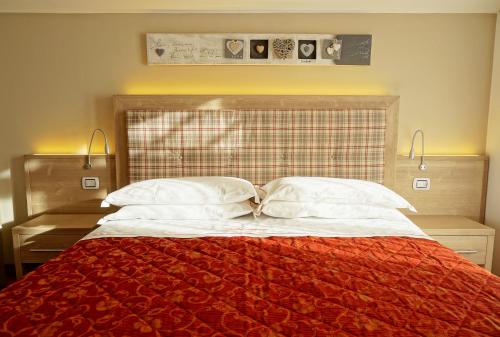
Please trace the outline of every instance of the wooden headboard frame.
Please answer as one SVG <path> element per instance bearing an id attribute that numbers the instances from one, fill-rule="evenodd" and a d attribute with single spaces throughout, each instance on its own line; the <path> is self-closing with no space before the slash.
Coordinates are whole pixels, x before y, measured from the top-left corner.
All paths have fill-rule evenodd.
<path id="1" fill-rule="evenodd" d="M 116 162 L 117 188 L 123 187 L 129 183 L 128 168 L 128 157 L 126 119 L 126 111 L 131 110 L 158 110 L 167 109 L 171 110 L 210 109 L 330 109 L 386 109 L 386 125 L 384 163 L 384 184 L 391 187 L 394 185 L 396 165 L 399 96 L 280 96 L 268 95 L 256 96 L 252 95 L 224 96 L 192 95 L 119 95 L 114 97 L 115 135 L 116 148 L 115 152 Z"/>

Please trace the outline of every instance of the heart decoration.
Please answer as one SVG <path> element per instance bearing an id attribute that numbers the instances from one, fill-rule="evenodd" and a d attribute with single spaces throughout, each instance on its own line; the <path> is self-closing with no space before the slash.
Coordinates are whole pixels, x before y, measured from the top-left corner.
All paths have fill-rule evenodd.
<path id="1" fill-rule="evenodd" d="M 299 46 L 302 53 L 305 57 L 309 57 L 314 52 L 315 48 L 313 44 L 303 44 Z"/>
<path id="2" fill-rule="evenodd" d="M 282 59 L 287 59 L 291 58 L 295 47 L 295 41 L 292 39 L 275 39 L 273 42 L 273 50 L 276 57 Z"/>
<path id="3" fill-rule="evenodd" d="M 336 59 L 340 58 L 340 52 L 342 45 L 338 40 L 332 40 L 332 41 L 328 43 L 325 49 L 325 53 L 329 56 L 330 56 Z"/>
<path id="4" fill-rule="evenodd" d="M 243 48 L 243 41 L 239 40 L 229 40 L 226 42 L 226 46 L 229 51 L 235 56 L 239 54 Z"/>
<path id="5" fill-rule="evenodd" d="M 165 50 L 166 49 L 160 48 L 156 48 L 155 50 L 156 54 L 160 57 L 164 54 Z"/>
<path id="6" fill-rule="evenodd" d="M 265 50 L 265 46 L 262 44 L 257 44 L 255 47 L 255 51 L 256 49 L 257 53 L 262 54 Z"/>

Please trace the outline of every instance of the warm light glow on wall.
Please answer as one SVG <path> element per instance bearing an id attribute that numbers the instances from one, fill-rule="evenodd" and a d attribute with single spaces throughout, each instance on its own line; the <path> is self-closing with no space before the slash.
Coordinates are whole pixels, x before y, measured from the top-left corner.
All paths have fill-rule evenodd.
<path id="1" fill-rule="evenodd" d="M 353 87 L 339 85 L 323 86 L 314 87 L 310 86 L 297 87 L 291 86 L 274 86 L 264 85 L 256 87 L 247 87 L 235 85 L 233 86 L 197 86 L 193 82 L 193 85 L 184 87 L 164 84 L 147 84 L 133 83 L 125 86 L 124 92 L 129 95 L 224 95 L 389 95 L 388 89 L 378 86 L 367 87 L 351 86 Z"/>
<path id="2" fill-rule="evenodd" d="M 45 141 L 35 144 L 34 149 L 35 149 L 34 153 L 41 154 L 87 154 L 87 148 L 85 144 L 79 143 L 71 143 L 61 139 L 62 140 L 57 140 Z"/>
<path id="3" fill-rule="evenodd" d="M 478 156 L 482 155 L 477 153 L 479 152 L 472 146 L 461 146 L 456 148 L 442 147 L 438 145 L 426 144 L 425 147 L 425 157 L 432 156 Z M 398 155 L 403 156 L 408 156 L 408 152 L 410 148 L 410 144 L 402 143 L 399 148 Z M 417 145 L 415 153 L 417 157 L 420 155 L 420 147 Z M 400 141 L 401 144 L 401 138 Z"/>

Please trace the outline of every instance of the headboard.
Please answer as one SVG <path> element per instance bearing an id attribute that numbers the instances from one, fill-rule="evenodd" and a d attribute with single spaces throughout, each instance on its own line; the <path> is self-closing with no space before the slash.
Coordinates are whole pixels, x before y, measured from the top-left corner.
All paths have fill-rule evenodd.
<path id="1" fill-rule="evenodd" d="M 117 186 L 121 187 L 131 182 L 148 179 L 164 177 L 221 175 L 242 177 L 256 184 L 263 184 L 277 177 L 294 175 L 309 176 L 329 176 L 370 180 L 392 186 L 394 182 L 397 141 L 397 129 L 399 97 L 393 96 L 214 96 L 184 95 L 180 96 L 160 95 L 147 96 L 135 95 L 114 96 Z"/>

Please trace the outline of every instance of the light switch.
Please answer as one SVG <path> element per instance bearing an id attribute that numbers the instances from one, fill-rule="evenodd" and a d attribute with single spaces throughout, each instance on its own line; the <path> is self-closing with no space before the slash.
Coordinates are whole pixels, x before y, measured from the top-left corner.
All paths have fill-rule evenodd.
<path id="1" fill-rule="evenodd" d="M 414 178 L 413 183 L 413 189 L 416 190 L 430 190 L 430 178 Z"/>
<path id="2" fill-rule="evenodd" d="M 99 177 L 82 177 L 82 188 L 87 190 L 92 189 L 99 189 Z"/>

